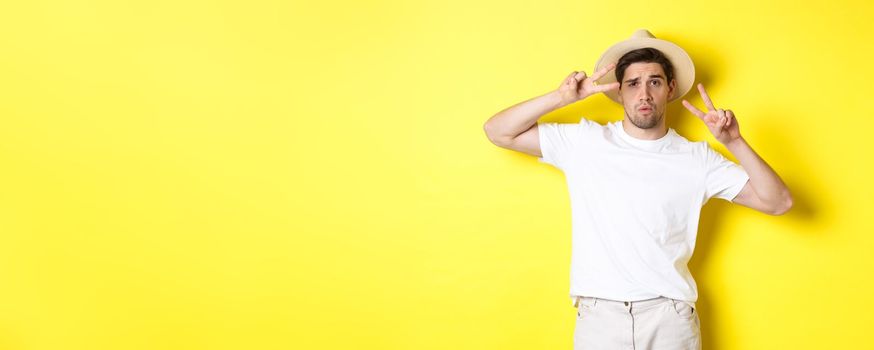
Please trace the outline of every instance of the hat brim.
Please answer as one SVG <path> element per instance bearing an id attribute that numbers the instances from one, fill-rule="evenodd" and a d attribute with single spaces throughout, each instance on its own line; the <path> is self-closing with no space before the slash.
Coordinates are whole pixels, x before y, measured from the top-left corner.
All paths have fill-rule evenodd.
<path id="1" fill-rule="evenodd" d="M 675 44 L 668 41 L 654 38 L 633 38 L 618 43 L 612 46 L 605 51 L 597 62 L 594 71 L 596 72 L 610 63 L 616 63 L 621 56 L 630 51 L 641 48 L 651 47 L 659 50 L 669 59 L 673 66 L 674 70 L 674 79 L 677 81 L 676 92 L 672 98 L 667 101 L 671 102 L 678 99 L 685 95 L 691 88 L 694 82 L 695 76 L 695 68 L 690 56 L 681 48 Z M 604 85 L 616 82 L 615 72 L 612 70 L 596 81 L 598 85 Z M 618 88 L 603 93 L 613 101 L 620 104 Z"/>

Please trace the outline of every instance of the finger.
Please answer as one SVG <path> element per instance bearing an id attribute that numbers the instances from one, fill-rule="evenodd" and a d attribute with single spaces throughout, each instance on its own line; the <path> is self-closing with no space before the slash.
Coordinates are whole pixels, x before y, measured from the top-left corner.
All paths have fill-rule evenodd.
<path id="1" fill-rule="evenodd" d="M 717 109 L 717 113 L 719 117 L 718 123 L 717 123 L 720 129 L 724 127 L 727 121 L 727 118 L 723 109 Z"/>
<path id="2" fill-rule="evenodd" d="M 616 82 L 605 85 L 599 85 L 594 88 L 598 92 L 604 92 L 612 90 L 618 89 L 620 85 L 620 83 Z"/>
<path id="3" fill-rule="evenodd" d="M 704 120 L 705 113 L 701 111 L 693 105 L 684 99 L 683 98 L 682 103 L 691 113 L 692 113 L 701 119 Z"/>
<path id="4" fill-rule="evenodd" d="M 598 80 L 602 77 L 608 72 L 614 68 L 615 68 L 616 64 L 617 63 L 611 63 L 606 66 L 603 67 L 591 76 L 594 80 Z"/>
<path id="5" fill-rule="evenodd" d="M 575 74 L 574 77 L 576 80 L 580 81 L 585 80 L 585 79 L 587 75 L 584 71 L 580 71 L 580 72 Z"/>
<path id="6" fill-rule="evenodd" d="M 573 72 L 569 74 L 566 78 L 564 82 L 564 84 L 568 85 L 572 83 L 573 81 L 574 76 L 577 74 L 577 71 L 573 71 Z"/>
<path id="7" fill-rule="evenodd" d="M 728 121 L 727 126 L 731 126 L 732 123 L 734 119 L 734 115 L 732 111 L 730 110 L 726 110 L 726 114 L 728 118 Z"/>
<path id="8" fill-rule="evenodd" d="M 716 109 L 709 96 L 704 89 L 703 84 L 699 83 L 698 86 L 699 91 L 705 104 L 708 108 L 710 110 L 714 110 Z"/>

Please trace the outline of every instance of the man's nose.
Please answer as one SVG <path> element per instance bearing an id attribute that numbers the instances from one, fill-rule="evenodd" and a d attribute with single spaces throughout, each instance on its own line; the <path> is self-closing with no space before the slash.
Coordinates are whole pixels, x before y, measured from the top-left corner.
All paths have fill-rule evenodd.
<path id="1" fill-rule="evenodd" d="M 642 101 L 648 101 L 652 100 L 652 96 L 650 92 L 648 86 L 644 88 L 639 90 L 639 94 L 638 99 Z"/>

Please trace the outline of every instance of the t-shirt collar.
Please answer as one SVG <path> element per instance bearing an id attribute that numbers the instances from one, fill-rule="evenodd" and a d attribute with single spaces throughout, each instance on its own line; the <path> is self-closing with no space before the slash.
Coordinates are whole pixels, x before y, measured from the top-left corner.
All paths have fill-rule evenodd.
<path id="1" fill-rule="evenodd" d="M 622 120 L 614 122 L 614 129 L 618 129 L 617 132 L 623 139 L 634 145 L 647 148 L 660 146 L 668 142 L 674 131 L 672 128 L 668 128 L 667 133 L 660 138 L 652 140 L 639 139 L 628 134 L 624 129 L 622 124 Z"/>

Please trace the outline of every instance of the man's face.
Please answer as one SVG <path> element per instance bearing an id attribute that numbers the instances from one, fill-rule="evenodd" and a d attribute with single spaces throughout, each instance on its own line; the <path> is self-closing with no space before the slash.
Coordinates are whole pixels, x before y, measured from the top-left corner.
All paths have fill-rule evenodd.
<path id="1" fill-rule="evenodd" d="M 640 129 L 648 129 L 658 126 L 663 118 L 668 100 L 673 95 L 676 83 L 674 79 L 668 83 L 662 66 L 658 63 L 650 63 L 639 62 L 629 65 L 626 69 L 619 90 L 619 98 L 624 107 L 626 118 Z"/>

